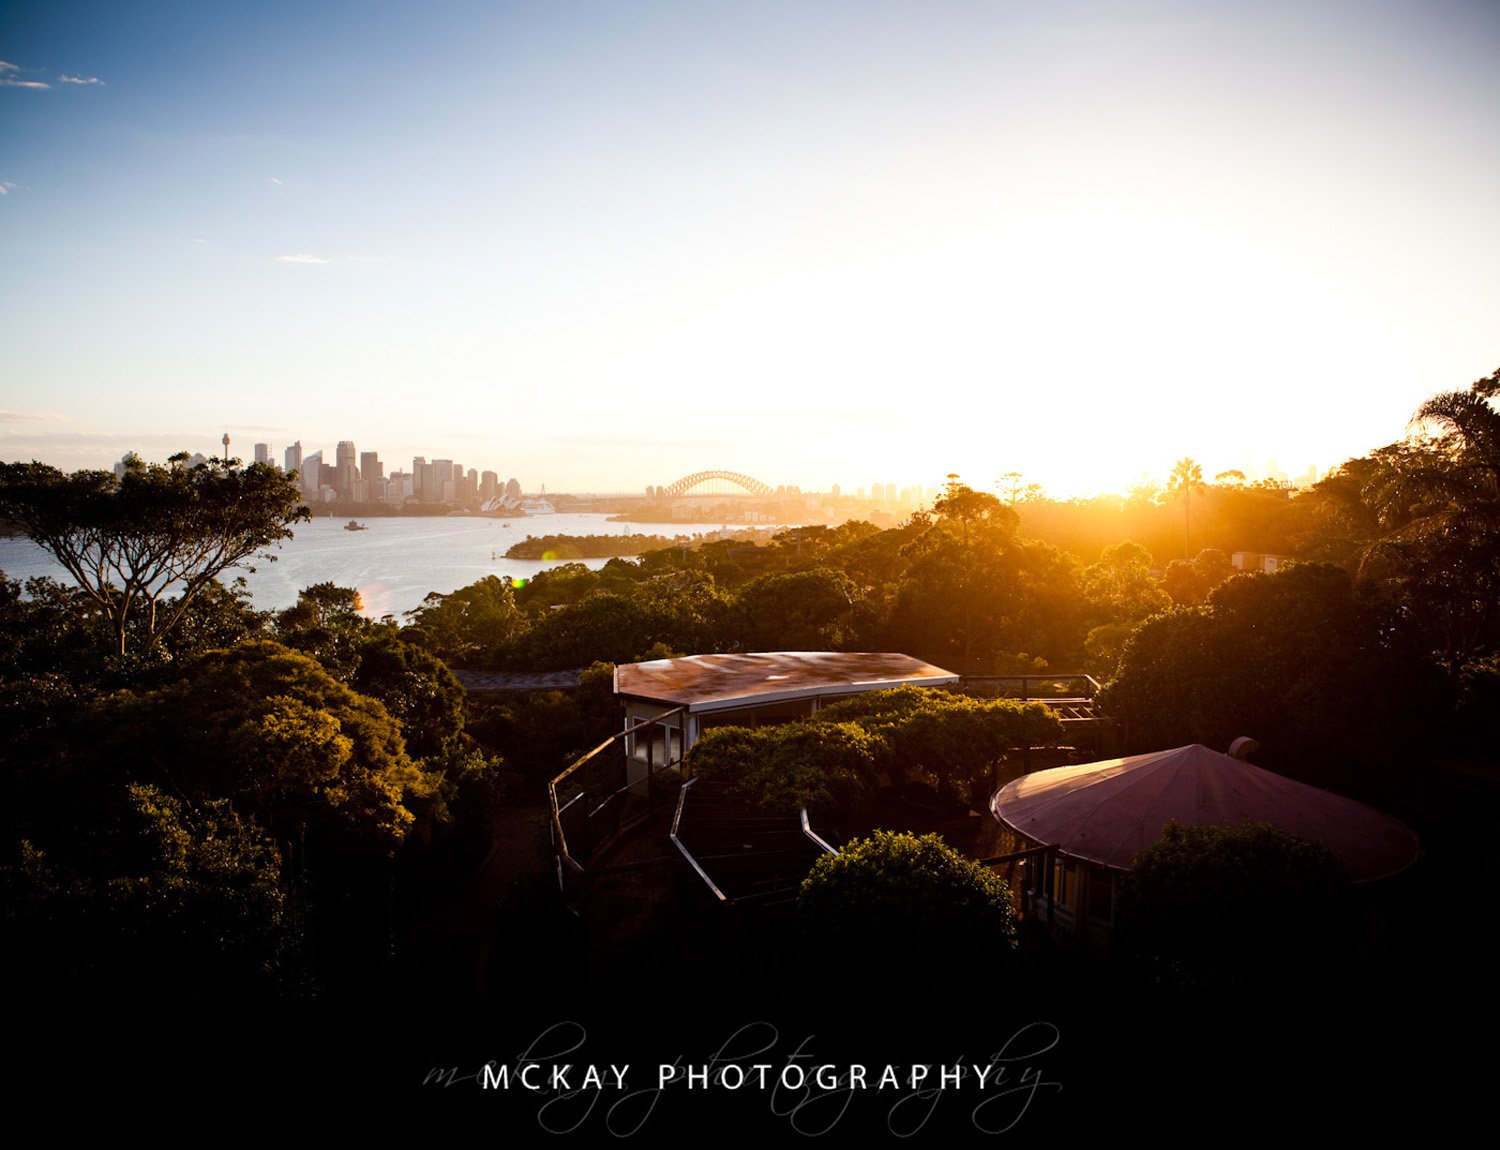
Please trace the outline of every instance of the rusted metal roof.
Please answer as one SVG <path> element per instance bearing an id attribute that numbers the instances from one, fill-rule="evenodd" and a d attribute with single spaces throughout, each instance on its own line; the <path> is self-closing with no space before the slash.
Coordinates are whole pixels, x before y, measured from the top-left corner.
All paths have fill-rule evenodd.
<path id="1" fill-rule="evenodd" d="M 1136 855 L 1157 840 L 1170 819 L 1184 826 L 1237 825 L 1247 821 L 1265 821 L 1294 836 L 1319 841 L 1341 859 L 1354 881 L 1368 881 L 1401 872 L 1419 857 L 1419 840 L 1401 821 L 1352 799 L 1315 788 L 1197 744 L 1165 751 L 1035 772 L 1010 782 L 993 796 L 991 808 L 998 819 L 1032 841 L 1058 848 L 1062 853 L 1111 868 L 1127 869 Z"/>
<path id="2" fill-rule="evenodd" d="M 957 685 L 959 676 L 910 656 L 897 653 L 844 652 L 767 652 L 759 653 L 699 655 L 622 665 L 615 670 L 615 692 L 622 696 L 688 707 L 694 712 L 831 695 L 842 695 L 903 685 L 938 686 Z"/>

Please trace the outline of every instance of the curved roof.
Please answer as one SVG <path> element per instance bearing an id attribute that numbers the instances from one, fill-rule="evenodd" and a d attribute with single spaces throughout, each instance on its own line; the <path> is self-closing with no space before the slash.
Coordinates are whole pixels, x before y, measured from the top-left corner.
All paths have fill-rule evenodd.
<path id="1" fill-rule="evenodd" d="M 694 712 L 819 696 L 852 694 L 868 690 L 904 685 L 943 686 L 958 683 L 957 675 L 905 654 L 860 652 L 765 652 L 736 654 L 707 654 L 621 665 L 615 670 L 615 691 L 620 695 L 687 707 Z"/>
<path id="2" fill-rule="evenodd" d="M 1340 859 L 1355 881 L 1368 881 L 1397 873 L 1414 863 L 1420 850 L 1416 836 L 1400 821 L 1357 801 L 1312 787 L 1197 744 L 1160 752 L 1036 772 L 1012 781 L 995 794 L 990 806 L 996 817 L 1030 840 L 1058 848 L 1065 854 L 1111 868 L 1127 869 L 1137 854 L 1158 839 L 1169 820 L 1185 826 L 1235 825 L 1248 821 L 1265 821 L 1292 835 L 1321 842 Z"/>

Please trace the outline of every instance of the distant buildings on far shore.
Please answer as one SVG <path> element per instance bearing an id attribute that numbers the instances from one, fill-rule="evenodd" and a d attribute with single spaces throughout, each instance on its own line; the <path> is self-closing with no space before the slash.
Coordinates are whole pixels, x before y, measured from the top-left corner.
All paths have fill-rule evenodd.
<path id="1" fill-rule="evenodd" d="M 313 505 L 367 506 L 374 505 L 399 506 L 425 505 L 435 510 L 460 510 L 504 512 L 521 508 L 524 498 L 519 480 L 511 478 L 502 484 L 496 471 L 478 471 L 451 460 L 414 457 L 411 471 L 392 470 L 388 475 L 377 451 L 358 452 L 353 441 L 338 441 L 333 462 L 326 461 L 322 449 L 305 455 L 300 440 L 285 448 L 280 466 L 276 463 L 272 444 L 261 442 L 253 445 L 253 462 L 297 475 L 304 500 Z M 116 476 L 123 476 L 135 454 L 130 453 L 113 467 Z M 198 452 L 185 461 L 189 467 L 207 462 L 207 457 Z M 227 453 L 229 436 L 223 438 Z"/>

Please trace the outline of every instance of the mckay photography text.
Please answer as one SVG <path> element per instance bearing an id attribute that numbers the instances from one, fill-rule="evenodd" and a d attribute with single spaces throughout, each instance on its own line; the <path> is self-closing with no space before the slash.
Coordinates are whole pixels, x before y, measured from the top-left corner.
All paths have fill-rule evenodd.
<path id="1" fill-rule="evenodd" d="M 772 1023 L 746 1023 L 711 1050 L 677 1055 L 669 1061 L 621 1058 L 591 1049 L 584 1025 L 568 1020 L 550 1025 L 513 1058 L 489 1061 L 476 1069 L 435 1066 L 426 1073 L 422 1086 L 430 1090 L 467 1089 L 534 1102 L 536 1123 L 548 1133 L 567 1134 L 594 1127 L 619 1138 L 648 1132 L 678 1100 L 715 1096 L 762 1110 L 802 1135 L 826 1134 L 856 1112 L 877 1115 L 894 1135 L 915 1135 L 940 1113 L 946 1124 L 963 1115 L 982 1134 L 1012 1131 L 1042 1099 L 1060 1094 L 1062 1085 L 1047 1067 L 1062 1040 L 1059 1028 L 1050 1022 L 1030 1022 L 974 1055 L 962 1051 L 943 1059 L 900 1061 L 821 1057 L 816 1036 L 785 1038 Z"/>

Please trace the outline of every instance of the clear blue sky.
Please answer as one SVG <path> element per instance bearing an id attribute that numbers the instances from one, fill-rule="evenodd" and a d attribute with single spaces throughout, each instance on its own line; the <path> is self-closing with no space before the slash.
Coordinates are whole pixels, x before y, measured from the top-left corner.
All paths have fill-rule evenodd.
<path id="1" fill-rule="evenodd" d="M 980 488 L 1017 469 L 1058 492 L 1118 487 L 1192 454 L 1206 469 L 1327 466 L 1397 438 L 1420 400 L 1500 367 L 1500 5 L 1485 3 L 942 2 L 86 3 L 11 1 L 0 22 L 0 457 L 104 467 L 130 448 L 157 459 L 179 448 L 212 451 L 227 428 L 240 455 L 257 439 L 330 451 L 344 437 L 400 466 L 417 453 L 519 476 L 528 489 L 635 489 L 709 466 L 811 488 L 888 481 L 938 483 L 952 470 Z"/>

